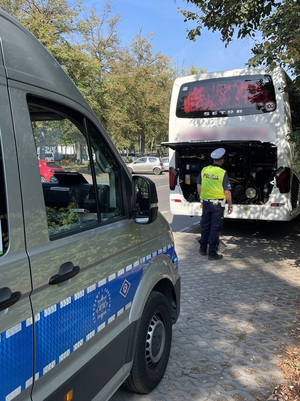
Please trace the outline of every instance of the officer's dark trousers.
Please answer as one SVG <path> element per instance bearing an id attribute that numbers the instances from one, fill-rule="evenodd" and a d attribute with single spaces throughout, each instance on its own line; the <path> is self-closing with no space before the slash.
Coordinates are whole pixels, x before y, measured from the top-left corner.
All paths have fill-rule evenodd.
<path id="1" fill-rule="evenodd" d="M 216 206 L 211 202 L 207 201 L 203 201 L 202 217 L 201 222 L 201 231 L 200 248 L 202 251 L 206 251 L 208 246 L 208 251 L 210 255 L 214 255 L 218 249 L 220 233 L 223 226 L 224 206 L 223 208 L 219 202 Z"/>

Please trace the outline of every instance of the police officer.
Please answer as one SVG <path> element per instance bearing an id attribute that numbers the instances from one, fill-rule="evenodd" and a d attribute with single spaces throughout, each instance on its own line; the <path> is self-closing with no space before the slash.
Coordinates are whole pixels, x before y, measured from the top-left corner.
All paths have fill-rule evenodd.
<path id="1" fill-rule="evenodd" d="M 203 207 L 202 211 L 201 228 L 200 249 L 199 251 L 202 256 L 206 255 L 208 250 L 208 260 L 218 260 L 223 258 L 223 255 L 217 253 L 220 233 L 223 225 L 223 218 L 226 200 L 228 204 L 228 214 L 232 213 L 232 205 L 231 188 L 227 172 L 221 168 L 224 162 L 225 149 L 219 148 L 212 152 L 210 156 L 213 160 L 213 164 L 202 169 L 197 180 L 197 190 Z"/>

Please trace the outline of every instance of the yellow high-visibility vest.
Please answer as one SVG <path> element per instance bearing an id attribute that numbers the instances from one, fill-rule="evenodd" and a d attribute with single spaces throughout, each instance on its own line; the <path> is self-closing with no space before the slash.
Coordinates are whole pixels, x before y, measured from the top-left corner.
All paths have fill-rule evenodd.
<path id="1" fill-rule="evenodd" d="M 225 195 L 223 187 L 223 181 L 225 170 L 218 166 L 207 166 L 202 169 L 201 174 L 201 188 L 200 199 L 224 199 Z"/>

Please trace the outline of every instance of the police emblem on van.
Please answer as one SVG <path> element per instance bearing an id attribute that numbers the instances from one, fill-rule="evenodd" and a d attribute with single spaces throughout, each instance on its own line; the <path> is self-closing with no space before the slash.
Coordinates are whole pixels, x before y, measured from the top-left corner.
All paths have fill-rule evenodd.
<path id="1" fill-rule="evenodd" d="M 107 288 L 103 288 L 97 295 L 94 303 L 93 310 L 93 320 L 95 324 L 98 320 L 103 320 L 109 314 L 111 305 L 111 298 L 109 290 Z"/>

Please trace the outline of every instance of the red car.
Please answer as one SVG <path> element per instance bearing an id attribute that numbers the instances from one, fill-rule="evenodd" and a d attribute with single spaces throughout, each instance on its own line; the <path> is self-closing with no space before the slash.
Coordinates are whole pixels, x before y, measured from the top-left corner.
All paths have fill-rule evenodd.
<path id="1" fill-rule="evenodd" d="M 64 171 L 60 166 L 56 164 L 52 161 L 44 160 L 38 160 L 41 178 L 42 183 L 43 182 L 55 182 L 57 181 L 53 175 L 55 173 Z"/>

